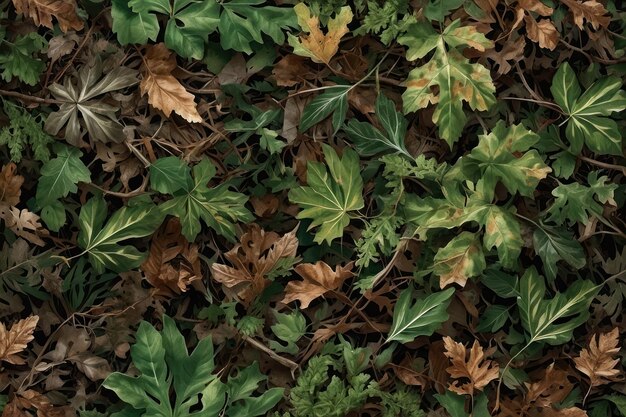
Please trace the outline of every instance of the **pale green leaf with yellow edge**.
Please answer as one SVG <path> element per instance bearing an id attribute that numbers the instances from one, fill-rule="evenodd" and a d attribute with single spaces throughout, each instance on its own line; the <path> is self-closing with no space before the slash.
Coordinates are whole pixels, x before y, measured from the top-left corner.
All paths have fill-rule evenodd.
<path id="1" fill-rule="evenodd" d="M 474 233 L 467 232 L 463 232 L 454 238 L 444 247 L 439 249 L 434 258 L 433 270 L 434 274 L 439 276 L 440 280 L 440 287 L 444 288 L 449 285 L 455 283 L 463 287 L 469 278 L 480 275 L 486 267 L 486 264 L 480 241 Z"/>

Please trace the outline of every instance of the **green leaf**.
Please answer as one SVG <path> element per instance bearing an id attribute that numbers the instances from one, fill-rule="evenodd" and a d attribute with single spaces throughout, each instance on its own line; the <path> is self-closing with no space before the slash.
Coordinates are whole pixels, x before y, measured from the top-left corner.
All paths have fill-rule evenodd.
<path id="1" fill-rule="evenodd" d="M 163 194 L 172 194 L 181 189 L 189 189 L 191 181 L 191 174 L 189 166 L 178 157 L 171 156 L 169 157 L 161 158 L 150 165 L 150 184 L 153 189 Z"/>
<path id="2" fill-rule="evenodd" d="M 276 324 L 272 325 L 271 328 L 272 332 L 281 340 L 288 344 L 285 346 L 271 339 L 269 347 L 277 352 L 286 352 L 295 355 L 298 351 L 298 347 L 294 344 L 305 334 L 306 328 L 306 318 L 297 310 L 289 314 L 280 313 L 276 310 L 272 310 L 274 316 L 276 320 Z"/>
<path id="3" fill-rule="evenodd" d="M 324 93 L 320 94 L 309 103 L 304 108 L 300 122 L 299 131 L 304 132 L 327 117 L 334 112 L 339 115 L 337 117 L 338 123 L 333 115 L 333 127 L 337 131 L 345 118 L 348 106 L 348 93 L 353 86 L 339 85 L 326 88 Z"/>
<path id="4" fill-rule="evenodd" d="M 98 197 L 94 197 L 85 204 L 81 210 L 79 217 L 79 225 L 78 244 L 88 255 L 94 270 L 98 273 L 102 273 L 105 267 L 117 272 L 123 272 L 138 267 L 144 259 L 144 254 L 138 251 L 135 247 L 128 245 L 120 245 L 124 240 L 145 237 L 153 233 L 163 220 L 163 214 L 153 204 L 146 204 L 124 207 L 114 213 L 106 224 L 102 226 L 107 211 L 105 201 Z"/>
<path id="5" fill-rule="evenodd" d="M 41 176 L 38 181 L 36 196 L 37 206 L 42 208 L 53 203 L 58 199 L 66 196 L 70 193 L 76 193 L 78 182 L 84 182 L 89 183 L 91 179 L 89 170 L 81 160 L 82 153 L 78 148 L 60 145 L 57 148 L 56 157 L 43 164 L 40 172 Z"/>
<path id="6" fill-rule="evenodd" d="M 468 417 L 468 414 L 465 410 L 465 396 L 454 393 L 450 391 L 446 390 L 444 394 L 435 394 L 434 396 L 440 404 L 444 407 L 451 417 Z"/>
<path id="7" fill-rule="evenodd" d="M 430 30 L 424 27 L 425 23 L 410 25 L 406 36 L 400 37 L 399 42 L 409 46 L 408 54 L 412 58 L 420 58 L 435 48 L 435 52 L 429 62 L 411 71 L 406 82 L 407 89 L 403 95 L 404 113 L 414 112 L 431 104 L 438 103 L 431 120 L 439 127 L 439 134 L 451 147 L 460 136 L 467 119 L 461 103 L 466 100 L 472 110 L 483 111 L 488 110 L 496 101 L 494 94 L 495 89 L 488 70 L 480 64 L 472 64 L 456 48 L 463 45 L 470 46 L 482 51 L 493 44 L 472 27 L 460 27 L 460 20 L 452 23 L 443 34 L 435 37 Z M 453 48 L 447 51 L 445 44 Z M 432 91 L 436 86 L 438 94 Z"/>
<path id="8" fill-rule="evenodd" d="M 43 207 L 41 213 L 41 217 L 50 231 L 58 232 L 62 226 L 66 223 L 66 214 L 64 205 L 58 200 L 56 200 L 48 204 Z"/>
<path id="9" fill-rule="evenodd" d="M 246 222 L 253 220 L 253 216 L 245 207 L 247 197 L 241 193 L 230 191 L 226 183 L 210 189 L 207 185 L 214 176 L 216 172 L 215 166 L 206 158 L 193 167 L 193 187 L 187 181 L 185 187 L 174 193 L 174 198 L 164 203 L 160 207 L 163 212 L 179 217 L 182 227 L 182 233 L 190 242 L 194 241 L 201 228 L 200 219 L 217 232 L 231 241 L 235 241 L 235 222 L 241 221 Z"/>
<path id="10" fill-rule="evenodd" d="M 480 317 L 480 321 L 478 325 L 475 330 L 478 332 L 489 332 L 494 333 L 501 329 L 509 318 L 509 314 L 508 313 L 509 307 L 504 306 L 500 305 L 490 305 L 483 311 Z"/>
<path id="11" fill-rule="evenodd" d="M 379 130 L 368 123 L 358 121 L 354 119 L 350 120 L 344 129 L 350 138 L 354 143 L 360 155 L 372 155 L 383 152 L 394 152 L 402 154 L 412 159 L 411 155 L 407 150 L 404 143 L 407 129 L 407 122 L 400 112 L 396 112 L 394 103 L 382 94 L 379 94 L 376 103 L 376 114 L 386 134 L 384 134 Z"/>
<path id="12" fill-rule="evenodd" d="M 622 395 L 617 395 L 616 394 L 603 397 L 611 401 L 617 408 L 621 414 L 622 416 L 626 417 L 626 396 Z"/>
<path id="13" fill-rule="evenodd" d="M 112 29 L 121 45 L 136 44 L 144 45 L 148 43 L 148 39 L 156 42 L 159 32 L 159 25 L 156 15 L 151 14 L 144 11 L 140 13 L 135 13 L 130 9 L 128 0 L 113 0 L 111 9 L 112 25 Z"/>
<path id="14" fill-rule="evenodd" d="M 18 35 L 13 42 L 2 42 L 3 50 L 0 50 L 0 67 L 2 67 L 2 79 L 7 82 L 11 81 L 13 77 L 17 77 L 23 82 L 32 86 L 36 85 L 42 72 L 46 67 L 46 63 L 39 59 L 33 57 L 33 55 L 39 53 L 47 44 L 46 40 L 34 31 L 24 36 Z"/>
<path id="15" fill-rule="evenodd" d="M 505 266 L 512 267 L 517 263 L 523 244 L 521 233 L 520 224 L 512 212 L 501 207 L 489 204 L 484 206 L 486 208 L 480 212 L 480 218 L 476 219 L 479 223 L 485 227 L 485 231 L 483 241 L 484 247 L 488 250 L 496 246 L 500 262 Z M 474 217 L 469 216 L 472 220 Z"/>
<path id="16" fill-rule="evenodd" d="M 608 117 L 613 113 L 623 111 L 626 106 L 626 91 L 621 90 L 622 82 L 619 78 L 611 77 L 605 77 L 595 83 L 582 93 L 574 72 L 566 61 L 559 68 L 553 80 L 551 91 L 557 103 L 569 117 L 566 129 L 566 135 L 571 145 L 570 150 L 575 154 L 580 154 L 584 143 L 594 152 L 599 154 L 622 155 L 621 136 L 616 122 Z"/>
<path id="17" fill-rule="evenodd" d="M 486 286 L 500 297 L 505 298 L 512 298 L 519 295 L 518 284 L 518 278 L 494 268 L 489 268 L 484 271 L 480 281 Z"/>
<path id="18" fill-rule="evenodd" d="M 480 243 L 475 234 L 468 232 L 461 232 L 458 236 L 454 237 L 445 247 L 439 249 L 434 258 L 433 273 L 440 277 L 440 284 L 441 288 L 453 283 L 463 286 L 470 277 L 478 276 L 482 273 L 486 266 L 484 255 Z"/>
<path id="19" fill-rule="evenodd" d="M 273 388 L 266 390 L 261 394 L 254 397 L 251 396 L 254 391 L 258 389 L 259 383 L 264 381 L 268 378 L 260 372 L 258 366 L 256 362 L 242 370 L 234 377 L 229 377 L 227 384 L 228 401 L 225 416 L 232 417 L 252 417 L 264 415 L 283 398 L 284 388 Z"/>
<path id="20" fill-rule="evenodd" d="M 434 293 L 422 299 L 417 299 L 413 304 L 413 288 L 408 288 L 403 291 L 400 296 L 394 307 L 392 327 L 387 338 L 387 342 L 395 340 L 405 343 L 413 341 L 417 336 L 431 336 L 448 318 L 447 308 L 451 301 L 451 297 L 455 290 L 454 288 L 449 288 L 443 291 Z"/>
<path id="21" fill-rule="evenodd" d="M 428 19 L 436 21 L 443 21 L 446 16 L 456 9 L 463 5 L 464 0 L 429 0 L 423 12 L 425 17 Z"/>
<path id="22" fill-rule="evenodd" d="M 571 266 L 577 269 L 582 268 L 586 263 L 586 258 L 582 247 L 578 241 L 570 233 L 563 229 L 550 227 L 542 224 L 533 232 L 534 251 L 541 257 L 546 275 L 553 281 L 557 275 L 557 262 L 563 260 Z"/>
<path id="23" fill-rule="evenodd" d="M 569 184 L 562 184 L 552 190 L 552 195 L 556 198 L 547 211 L 548 216 L 547 220 L 554 222 L 560 225 L 567 221 L 570 223 L 579 222 L 586 225 L 590 222 L 592 217 L 599 218 L 603 216 L 603 206 L 596 201 L 596 197 L 602 204 L 613 201 L 614 191 L 618 188 L 617 184 L 607 183 L 609 177 L 605 176 L 598 178 L 598 171 L 594 171 L 588 174 L 588 180 L 589 186 L 585 186 L 577 182 Z"/>
<path id="24" fill-rule="evenodd" d="M 601 287 L 594 285 L 591 281 L 579 280 L 569 285 L 565 293 L 557 293 L 553 299 L 549 300 L 544 299 L 546 292 L 545 281 L 533 266 L 525 272 L 520 281 L 520 294 L 517 299 L 517 303 L 520 313 L 522 324 L 528 333 L 527 339 L 528 344 L 543 341 L 551 345 L 557 345 L 565 343 L 571 340 L 574 329 L 584 323 L 589 315 L 589 306 Z"/>
<path id="25" fill-rule="evenodd" d="M 325 241 L 329 244 L 336 238 L 343 236 L 343 229 L 349 224 L 350 218 L 348 212 L 364 208 L 363 193 L 363 181 L 360 175 L 359 158 L 355 151 L 345 148 L 341 159 L 332 147 L 322 144 L 327 166 L 322 163 L 309 161 L 307 167 L 307 180 L 308 186 L 302 186 L 289 191 L 289 200 L 303 208 L 297 216 L 298 219 L 308 218 L 312 220 L 308 230 L 317 226 L 321 226 L 315 235 L 314 241 L 318 243 Z"/>

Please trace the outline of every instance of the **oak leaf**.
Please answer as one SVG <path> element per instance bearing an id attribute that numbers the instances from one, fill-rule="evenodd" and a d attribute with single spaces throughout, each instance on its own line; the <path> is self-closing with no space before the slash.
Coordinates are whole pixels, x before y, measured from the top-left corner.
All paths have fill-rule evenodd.
<path id="1" fill-rule="evenodd" d="M 26 362 L 17 355 L 26 349 L 28 343 L 34 339 L 33 333 L 39 320 L 39 316 L 34 315 L 24 319 L 20 320 L 12 325 L 8 331 L 4 323 L 0 322 L 0 362 L 5 361 L 11 364 L 20 365 Z"/>
<path id="2" fill-rule="evenodd" d="M 290 281 L 287 285 L 285 290 L 286 294 L 282 301 L 285 304 L 299 299 L 302 309 L 307 308 L 312 301 L 328 292 L 336 290 L 340 288 L 344 281 L 354 275 L 351 271 L 353 266 L 353 262 L 348 263 L 345 267 L 337 266 L 334 271 L 329 265 L 322 261 L 313 264 L 307 263 L 298 265 L 295 270 L 305 281 Z"/>
<path id="3" fill-rule="evenodd" d="M 336 17 L 328 20 L 328 31 L 325 36 L 320 29 L 319 17 L 312 15 L 308 7 L 303 3 L 299 3 L 293 8 L 298 18 L 298 23 L 303 31 L 309 35 L 301 35 L 300 38 L 290 34 L 288 42 L 294 49 L 295 54 L 311 58 L 315 62 L 329 64 L 330 60 L 338 51 L 341 39 L 345 34 L 349 32 L 348 25 L 352 20 L 353 14 L 349 6 L 343 6 Z"/>
<path id="4" fill-rule="evenodd" d="M 40 237 L 40 235 L 46 235 L 47 231 L 43 227 L 40 221 L 40 217 L 34 213 L 26 209 L 21 210 L 15 207 L 10 207 L 6 205 L 0 204 L 0 219 L 4 220 L 5 226 L 18 236 L 23 238 L 36 245 L 40 246 L 44 246 L 44 242 Z"/>
<path id="5" fill-rule="evenodd" d="M 248 232 L 242 235 L 239 243 L 224 256 L 233 266 L 215 263 L 211 267 L 214 279 L 222 284 L 247 304 L 260 294 L 270 283 L 269 275 L 281 268 L 289 267 L 294 263 L 298 245 L 298 240 L 295 234 L 295 230 L 285 234 L 281 238 L 276 232 L 266 232 L 256 224 L 252 224 Z M 282 265 L 285 261 L 288 265 Z"/>
<path id="6" fill-rule="evenodd" d="M 600 3 L 594 0 L 589 0 L 582 2 L 574 0 L 561 0 L 570 10 L 574 18 L 574 22 L 579 29 L 583 29 L 584 20 L 587 20 L 596 30 L 601 27 L 607 27 L 610 23 L 611 19 L 606 8 Z"/>
<path id="7" fill-rule="evenodd" d="M 586 375 L 590 378 L 591 386 L 601 385 L 614 380 L 621 375 L 621 371 L 615 368 L 619 361 L 613 357 L 619 352 L 619 332 L 617 327 L 610 332 L 599 334 L 596 340 L 596 334 L 593 335 L 589 343 L 589 348 L 583 348 L 578 358 L 573 358 L 577 369 Z"/>
<path id="8" fill-rule="evenodd" d="M 201 279 L 202 275 L 197 245 L 189 243 L 181 233 L 181 226 L 178 218 L 172 217 L 161 230 L 156 233 L 151 242 L 149 254 L 141 266 L 150 284 L 159 290 L 157 294 L 162 296 L 171 297 L 186 291 L 192 282 Z"/>
<path id="9" fill-rule="evenodd" d="M 195 96 L 187 91 L 184 87 L 171 73 L 177 68 L 176 58 L 174 54 L 168 50 L 164 43 L 160 43 L 147 48 L 147 52 L 143 58 L 143 62 L 141 67 L 141 71 L 143 78 L 140 84 L 142 95 L 148 94 L 148 103 L 154 107 L 162 111 L 168 118 L 173 111 L 189 122 L 194 123 L 198 123 L 203 120 L 197 110 L 195 102 Z"/>
<path id="10" fill-rule="evenodd" d="M 15 206 L 20 202 L 21 189 L 20 189 L 25 177 L 15 174 L 16 166 L 14 163 L 10 163 L 4 166 L 0 172 L 0 204 L 6 204 L 10 206 Z"/>
<path id="11" fill-rule="evenodd" d="M 468 357 L 466 359 L 466 349 L 464 345 L 454 341 L 451 337 L 444 337 L 445 354 L 450 360 L 453 365 L 446 369 L 452 378 L 466 378 L 470 381 L 462 384 L 458 381 L 453 381 L 448 388 L 449 390 L 462 395 L 465 394 L 473 395 L 476 390 L 480 391 L 493 380 L 498 378 L 499 374 L 499 367 L 497 363 L 484 358 L 492 353 L 493 349 L 489 349 L 484 352 L 478 341 L 474 341 Z"/>
<path id="12" fill-rule="evenodd" d="M 17 12 L 29 17 L 33 20 L 34 24 L 38 26 L 44 26 L 53 29 L 52 17 L 55 17 L 59 24 L 60 29 L 65 32 L 71 29 L 76 30 L 81 30 L 84 26 L 84 22 L 81 20 L 76 11 L 77 6 L 75 0 L 12 0 Z"/>

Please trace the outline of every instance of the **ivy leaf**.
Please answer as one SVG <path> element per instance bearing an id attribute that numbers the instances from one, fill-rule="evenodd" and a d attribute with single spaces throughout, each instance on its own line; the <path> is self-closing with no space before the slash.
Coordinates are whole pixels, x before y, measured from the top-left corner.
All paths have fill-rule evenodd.
<path id="1" fill-rule="evenodd" d="M 173 194 L 177 191 L 184 188 L 189 190 L 190 186 L 188 183 L 191 178 L 189 166 L 178 157 L 171 156 L 169 157 L 161 158 L 150 165 L 150 180 L 151 188 L 163 194 Z"/>
<path id="2" fill-rule="evenodd" d="M 79 149 L 72 147 L 62 145 L 57 146 L 56 157 L 43 164 L 40 173 L 42 173 L 37 186 L 36 197 L 36 203 L 38 207 L 44 207 L 53 203 L 58 199 L 66 196 L 77 191 L 77 182 L 84 182 L 89 183 L 91 179 L 89 170 L 81 160 L 82 153 Z"/>
<path id="3" fill-rule="evenodd" d="M 395 105 L 392 100 L 386 98 L 383 94 L 379 94 L 376 103 L 376 114 L 386 134 L 384 134 L 379 130 L 368 123 L 351 119 L 345 128 L 346 132 L 355 145 L 360 155 L 372 155 L 383 152 L 394 152 L 402 154 L 412 159 L 411 155 L 407 150 L 404 143 L 408 123 L 401 113 L 395 111 Z"/>
<path id="4" fill-rule="evenodd" d="M 262 33 L 270 36 L 275 43 L 281 45 L 285 40 L 284 30 L 297 27 L 297 22 L 295 14 L 292 8 L 286 8 L 270 6 L 252 7 L 264 4 L 265 0 L 235 0 L 221 3 L 223 10 L 219 20 L 218 29 L 220 33 L 220 41 L 222 48 L 226 50 L 231 49 L 249 54 L 253 53 L 252 42 L 263 44 Z"/>
<path id="5" fill-rule="evenodd" d="M 235 221 L 250 221 L 254 218 L 244 205 L 247 200 L 246 196 L 240 193 L 230 191 L 227 184 L 223 184 L 214 188 L 208 188 L 207 184 L 214 176 L 216 172 L 215 166 L 208 159 L 204 159 L 193 168 L 193 181 L 187 180 L 184 187 L 174 193 L 174 198 L 160 205 L 162 212 L 179 217 L 182 227 L 182 233 L 189 242 L 194 241 L 200 230 L 200 219 L 217 232 L 231 241 L 235 241 Z"/>
<path id="6" fill-rule="evenodd" d="M 577 269 L 582 268 L 586 263 L 586 258 L 582 247 L 578 241 L 569 233 L 563 229 L 550 227 L 540 224 L 533 234 L 533 240 L 535 252 L 541 257 L 544 267 L 545 272 L 549 279 L 554 280 L 557 275 L 557 262 L 563 260 L 571 266 Z"/>
<path id="7" fill-rule="evenodd" d="M 417 336 L 431 336 L 448 317 L 447 309 L 455 289 L 451 288 L 438 292 L 432 294 L 422 299 L 417 299 L 413 304 L 413 288 L 408 288 L 403 291 L 394 307 L 392 327 L 387 338 L 387 342 L 395 340 L 405 343 L 413 341 Z"/>
<path id="8" fill-rule="evenodd" d="M 156 15 L 143 11 L 139 13 L 135 13 L 129 6 L 128 0 L 112 0 L 111 16 L 113 21 L 112 24 L 112 29 L 121 45 L 136 44 L 142 45 L 147 44 L 148 40 L 156 41 L 159 33 L 159 24 Z"/>
<path id="9" fill-rule="evenodd" d="M 488 70 L 483 65 L 470 63 L 457 48 L 461 46 L 469 46 L 484 51 L 493 44 L 473 27 L 460 27 L 460 20 L 456 20 L 447 27 L 442 35 L 434 36 L 431 29 L 424 28 L 425 22 L 410 25 L 406 35 L 399 38 L 400 43 L 409 46 L 408 57 L 417 59 L 422 57 L 434 49 L 434 54 L 428 63 L 411 71 L 406 82 L 407 89 L 403 95 L 404 113 L 416 111 L 431 104 L 438 103 L 431 120 L 439 127 L 439 134 L 451 147 L 460 136 L 467 119 L 462 107 L 462 102 L 466 101 L 473 110 L 483 111 L 489 109 L 495 102 L 495 89 Z M 433 91 L 434 86 L 439 89 L 438 97 Z M 446 50 L 446 43 L 453 49 Z"/>
<path id="10" fill-rule="evenodd" d="M 479 144 L 451 170 L 446 174 L 450 178 L 466 178 L 476 181 L 482 179 L 484 195 L 484 199 L 489 201 L 493 199 L 493 193 L 498 181 L 502 182 L 511 193 L 519 192 L 523 196 L 531 197 L 540 180 L 546 177 L 551 170 L 545 163 L 537 151 L 528 149 L 539 140 L 539 136 L 520 125 L 506 126 L 504 121 L 499 121 L 490 133 L 479 136 Z"/>
<path id="11" fill-rule="evenodd" d="M 333 119 L 333 126 L 335 130 L 338 130 L 346 115 L 348 107 L 348 93 L 353 86 L 341 85 L 326 87 L 327 91 L 319 95 L 315 98 L 304 108 L 300 122 L 299 132 L 304 132 L 334 112 Z"/>
<path id="12" fill-rule="evenodd" d="M 566 135 L 571 145 L 571 151 L 576 154 L 580 153 L 584 143 L 594 152 L 599 154 L 622 155 L 621 136 L 616 122 L 608 117 L 613 113 L 623 111 L 626 106 L 626 91 L 621 90 L 622 82 L 619 78 L 611 77 L 605 77 L 595 83 L 582 93 L 574 72 L 566 61 L 559 68 L 553 80 L 551 91 L 555 100 L 569 117 L 566 129 Z"/>
<path id="13" fill-rule="evenodd" d="M 520 293 L 517 302 L 523 327 L 527 330 L 528 334 L 527 340 L 529 344 L 536 342 L 543 341 L 551 345 L 558 345 L 568 342 L 572 337 L 573 330 L 585 322 L 589 315 L 589 306 L 601 287 L 594 285 L 591 281 L 579 280 L 569 285 L 565 293 L 557 293 L 553 299 L 549 300 L 544 299 L 546 292 L 545 282 L 533 266 L 525 272 L 520 281 Z"/>
<path id="14" fill-rule="evenodd" d="M 103 226 L 107 210 L 105 201 L 98 197 L 94 197 L 85 204 L 81 209 L 78 221 L 80 230 L 77 241 L 80 248 L 87 254 L 94 269 L 98 273 L 103 273 L 105 267 L 117 272 L 124 272 L 138 267 L 144 259 L 144 254 L 138 251 L 135 247 L 128 245 L 120 245 L 124 240 L 145 237 L 153 233 L 163 220 L 163 216 L 153 204 L 144 204 L 124 207 L 113 214 L 107 223 Z"/>
<path id="15" fill-rule="evenodd" d="M 343 229 L 348 225 L 350 218 L 348 212 L 361 209 L 365 206 L 362 195 L 363 187 L 363 181 L 360 175 L 359 157 L 357 153 L 349 149 L 345 149 L 341 159 L 332 147 L 323 144 L 323 150 L 328 168 L 322 163 L 309 161 L 307 167 L 307 180 L 308 186 L 303 186 L 290 190 L 289 199 L 294 203 L 299 205 L 303 210 L 297 215 L 297 219 L 308 218 L 312 219 L 309 229 L 317 226 L 321 226 L 315 235 L 314 241 L 318 243 L 325 241 L 329 244 L 336 238 L 343 236 Z"/>
<path id="16" fill-rule="evenodd" d="M 34 86 L 39 80 L 41 72 L 46 68 L 46 64 L 41 60 L 33 57 L 33 54 L 39 53 L 47 44 L 44 38 L 35 32 L 32 32 L 24 36 L 17 36 L 13 42 L 2 42 L 3 50 L 0 50 L 0 66 L 2 66 L 2 80 L 9 82 L 15 76 L 25 83 Z M 4 37 L 4 30 L 0 30 L 0 38 Z"/>
<path id="17" fill-rule="evenodd" d="M 342 7 L 336 17 L 328 20 L 328 33 L 325 35 L 321 32 L 319 18 L 311 15 L 309 8 L 303 3 L 298 3 L 294 8 L 300 26 L 303 32 L 308 33 L 299 38 L 293 35 L 289 34 L 288 40 L 289 44 L 294 48 L 294 54 L 310 58 L 315 62 L 329 64 L 330 60 L 338 51 L 341 39 L 345 34 L 349 32 L 348 25 L 352 20 L 353 14 L 349 6 Z"/>
<path id="18" fill-rule="evenodd" d="M 468 278 L 476 276 L 481 274 L 486 266 L 484 255 L 480 243 L 475 234 L 468 232 L 463 232 L 454 238 L 444 247 L 439 249 L 434 258 L 433 272 L 440 277 L 440 287 L 444 288 L 448 285 L 455 283 L 463 287 L 466 283 Z"/>
<path id="19" fill-rule="evenodd" d="M 610 202 L 616 205 L 613 199 L 614 195 L 614 191 L 618 188 L 618 184 L 607 184 L 608 178 L 607 176 L 598 177 L 598 172 L 594 171 L 588 174 L 588 187 L 576 182 L 569 184 L 562 184 L 552 190 L 552 195 L 556 198 L 547 211 L 549 216 L 547 220 L 552 221 L 560 225 L 567 221 L 571 223 L 578 222 L 587 225 L 593 215 L 598 218 L 603 217 L 603 206 L 596 201 L 596 197 L 603 204 Z"/>

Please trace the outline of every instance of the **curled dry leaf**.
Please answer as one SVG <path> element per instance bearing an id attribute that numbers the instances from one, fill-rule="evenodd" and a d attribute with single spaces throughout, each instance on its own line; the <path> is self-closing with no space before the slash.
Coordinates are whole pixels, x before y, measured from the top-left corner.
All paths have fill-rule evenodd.
<path id="1" fill-rule="evenodd" d="M 201 279 L 201 269 L 197 244 L 191 244 L 182 236 L 180 221 L 176 218 L 171 218 L 161 230 L 156 233 L 151 242 L 150 251 L 148 256 L 141 267 L 151 285 L 158 289 L 158 294 L 162 296 L 171 297 L 186 291 L 191 282 Z"/>
<path id="2" fill-rule="evenodd" d="M 619 332 L 617 327 L 610 332 L 599 334 L 596 340 L 596 334 L 593 335 L 589 343 L 589 348 L 583 348 L 578 358 L 574 358 L 576 368 L 590 378 L 591 386 L 597 386 L 615 380 L 622 374 L 620 370 L 615 368 L 619 361 L 613 357 L 619 352 Z"/>
<path id="3" fill-rule="evenodd" d="M 476 390 L 480 391 L 493 380 L 498 378 L 499 372 L 499 368 L 498 363 L 484 359 L 496 349 L 489 349 L 484 352 L 478 341 L 474 341 L 468 357 L 466 359 L 466 349 L 464 345 L 454 341 L 451 337 L 444 337 L 445 354 L 450 360 L 453 365 L 446 369 L 452 378 L 467 378 L 469 382 L 462 384 L 458 381 L 452 382 L 447 389 L 461 395 L 466 394 L 473 395 Z"/>
<path id="4" fill-rule="evenodd" d="M 0 321 L 0 361 L 4 361 L 16 365 L 20 365 L 26 362 L 17 355 L 26 349 L 28 343 L 34 339 L 33 333 L 39 320 L 39 316 L 34 315 L 21 320 L 11 326 L 10 330 L 7 330 L 6 325 Z"/>
<path id="5" fill-rule="evenodd" d="M 32 19 L 35 25 L 40 26 L 44 26 L 53 29 L 52 17 L 56 18 L 62 31 L 66 32 L 71 29 L 80 30 L 84 27 L 84 22 L 81 20 L 76 11 L 77 6 L 75 0 L 12 0 L 17 12 L 25 15 Z"/>
<path id="6" fill-rule="evenodd" d="M 533 407 L 544 408 L 551 408 L 553 404 L 558 404 L 567 397 L 574 387 L 572 383 L 567 379 L 568 373 L 562 370 L 554 368 L 554 362 L 548 366 L 542 379 L 533 383 L 524 383 L 527 389 L 524 399 L 524 407 L 522 411 L 525 412 Z"/>
<path id="7" fill-rule="evenodd" d="M 11 206 L 15 206 L 20 202 L 21 188 L 24 181 L 24 177 L 15 174 L 16 166 L 13 162 L 3 166 L 0 172 L 0 204 L 5 204 Z"/>
<path id="8" fill-rule="evenodd" d="M 294 269 L 305 281 L 290 281 L 287 285 L 285 290 L 286 294 L 282 302 L 286 304 L 295 300 L 299 300 L 303 309 L 308 307 L 313 300 L 331 291 L 339 289 L 345 280 L 355 275 L 351 271 L 353 266 L 353 262 L 348 263 L 345 267 L 337 266 L 334 271 L 329 265 L 322 261 L 312 264 L 300 264 Z"/>
<path id="9" fill-rule="evenodd" d="M 298 23 L 303 31 L 309 35 L 302 35 L 298 38 L 289 34 L 289 43 L 294 49 L 295 54 L 311 58 L 315 62 L 328 64 L 330 60 L 338 51 L 340 42 L 342 37 L 349 32 L 348 25 L 352 20 L 353 14 L 349 6 L 342 7 L 340 11 L 335 18 L 329 19 L 328 24 L 328 31 L 325 36 L 320 29 L 319 17 L 312 15 L 308 7 L 303 3 L 299 3 L 293 8 L 298 18 Z"/>
<path id="10" fill-rule="evenodd" d="M 143 63 L 141 67 L 141 71 L 143 79 L 140 84 L 140 88 L 143 95 L 148 94 L 148 103 L 160 110 L 168 117 L 174 111 L 190 123 L 198 123 L 203 120 L 197 110 L 195 102 L 195 96 L 187 91 L 172 73 L 177 67 L 176 56 L 162 43 L 147 47 L 147 52 L 143 58 Z"/>
<path id="11" fill-rule="evenodd" d="M 245 303 L 249 303 L 265 289 L 270 282 L 268 276 L 279 268 L 290 267 L 294 263 L 298 245 L 298 241 L 295 234 L 295 230 L 285 234 L 281 238 L 276 232 L 266 232 L 256 224 L 252 224 L 248 232 L 242 235 L 240 242 L 224 255 L 233 266 L 215 263 L 211 267 L 213 278 L 230 290 Z M 289 265 L 280 265 L 285 262 Z"/>

